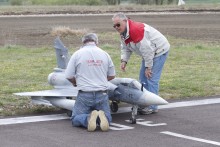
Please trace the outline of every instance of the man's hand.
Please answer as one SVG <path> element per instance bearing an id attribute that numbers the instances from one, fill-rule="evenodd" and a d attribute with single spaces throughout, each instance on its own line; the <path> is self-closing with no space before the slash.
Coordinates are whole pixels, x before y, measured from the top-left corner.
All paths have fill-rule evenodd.
<path id="1" fill-rule="evenodd" d="M 107 80 L 109 81 L 115 78 L 115 76 L 107 76 Z"/>
<path id="2" fill-rule="evenodd" d="M 146 68 L 145 72 L 145 76 L 149 79 L 152 77 L 152 73 L 151 68 Z"/>
<path id="3" fill-rule="evenodd" d="M 76 83 L 76 79 L 74 78 L 69 79 L 67 78 L 72 84 L 74 87 L 77 87 Z"/>
<path id="4" fill-rule="evenodd" d="M 121 70 L 125 72 L 126 64 L 128 64 L 124 61 L 122 61 L 121 64 Z"/>

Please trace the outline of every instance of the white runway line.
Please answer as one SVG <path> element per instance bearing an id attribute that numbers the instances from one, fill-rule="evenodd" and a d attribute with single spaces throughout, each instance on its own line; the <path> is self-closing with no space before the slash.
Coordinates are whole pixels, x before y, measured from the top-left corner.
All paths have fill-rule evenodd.
<path id="1" fill-rule="evenodd" d="M 36 122 L 46 121 L 57 120 L 68 119 L 69 117 L 68 118 L 66 114 L 57 114 L 55 115 L 48 115 L 38 116 L 22 117 L 12 118 L 4 119 L 0 119 L 0 125 L 4 125 L 17 124 L 25 123 Z"/>
<path id="2" fill-rule="evenodd" d="M 212 99 L 196 100 L 187 101 L 183 102 L 178 102 L 170 103 L 166 105 L 164 105 L 158 106 L 158 109 L 166 109 L 177 108 L 182 107 L 197 106 L 203 105 L 216 104 L 220 103 L 220 98 L 212 98 Z M 122 107 L 121 109 L 120 107 L 117 113 L 114 113 L 112 114 L 123 113 L 131 112 L 131 107 Z"/>
<path id="3" fill-rule="evenodd" d="M 212 99 L 196 100 L 181 102 L 170 103 L 167 105 L 163 105 L 159 106 L 159 109 L 165 109 L 174 108 L 183 107 L 194 106 L 207 105 L 212 104 L 216 104 L 220 103 L 220 98 L 212 98 Z"/>
<path id="4" fill-rule="evenodd" d="M 160 133 L 172 136 L 186 139 L 196 141 L 205 143 L 215 145 L 220 146 L 220 142 L 219 142 L 208 140 L 203 139 L 189 136 L 184 135 L 171 132 L 167 131 L 163 131 L 165 132 L 160 132 Z"/>
<path id="5" fill-rule="evenodd" d="M 38 116 L 22 117 L 12 118 L 0 119 L 0 125 L 5 125 L 16 124 L 25 123 L 36 122 L 47 121 L 56 120 L 69 119 L 69 117 L 65 114 L 58 114 L 54 115 L 48 115 Z M 158 106 L 158 109 L 166 109 L 182 107 L 195 106 L 205 105 L 212 104 L 216 104 L 220 103 L 220 98 L 214 98 L 210 99 L 198 100 L 191 101 L 179 102 L 169 103 L 168 105 Z M 120 107 L 117 113 L 113 113 L 111 114 L 126 113 L 131 112 L 131 107 Z"/>

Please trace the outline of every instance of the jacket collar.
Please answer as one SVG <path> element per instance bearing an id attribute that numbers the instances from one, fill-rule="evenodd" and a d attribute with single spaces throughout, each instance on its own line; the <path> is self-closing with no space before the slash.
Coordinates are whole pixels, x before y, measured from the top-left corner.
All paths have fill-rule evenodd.
<path id="1" fill-rule="evenodd" d="M 130 37 L 129 32 L 129 23 L 127 19 L 125 32 L 122 33 L 121 36 L 123 40 L 125 40 L 129 38 Z"/>
<path id="2" fill-rule="evenodd" d="M 127 32 L 126 30 L 125 34 L 121 34 L 121 37 L 123 41 L 127 44 L 131 42 L 137 43 L 141 41 L 143 39 L 144 35 L 144 24 L 142 23 L 133 21 L 129 19 L 128 21 L 127 19 L 127 24 L 126 28 Z"/>

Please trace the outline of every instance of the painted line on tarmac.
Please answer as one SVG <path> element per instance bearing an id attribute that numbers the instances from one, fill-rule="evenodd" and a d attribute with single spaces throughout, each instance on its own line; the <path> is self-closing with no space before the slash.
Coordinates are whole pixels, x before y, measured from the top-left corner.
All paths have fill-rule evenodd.
<path id="1" fill-rule="evenodd" d="M 206 105 L 212 104 L 216 104 L 220 103 L 220 98 L 213 98 L 211 99 L 195 100 L 188 101 L 182 102 L 169 103 L 168 105 L 163 105 L 159 106 L 159 109 L 176 108 L 181 107 L 195 106 Z"/>
<path id="2" fill-rule="evenodd" d="M 172 136 L 180 138 L 182 138 L 195 141 L 200 142 L 201 142 L 214 145 L 220 146 L 220 142 L 219 142 L 208 140 L 203 139 L 189 136 L 184 135 L 175 133 L 174 132 L 164 131 L 165 132 L 160 132 L 160 133 Z"/>
<path id="3" fill-rule="evenodd" d="M 176 108 L 183 107 L 196 106 L 207 105 L 212 104 L 216 104 L 220 103 L 220 98 L 214 98 L 210 99 L 196 100 L 189 101 L 179 102 L 170 103 L 166 105 L 164 105 L 158 106 L 158 109 L 167 109 Z M 121 107 L 118 111 L 118 112 L 112 114 L 123 113 L 131 112 L 131 107 L 124 107 L 122 109 Z"/>
<path id="4" fill-rule="evenodd" d="M 38 122 L 45 121 L 57 120 L 68 119 L 70 118 L 65 114 L 55 114 L 57 115 L 52 115 L 34 116 L 24 117 L 10 118 L 0 119 L 0 125 L 21 124 L 22 123 Z M 210 99 L 198 100 L 191 101 L 179 102 L 169 103 L 168 105 L 158 106 L 159 109 L 167 109 L 183 107 L 194 106 L 206 105 L 211 104 L 216 104 L 220 103 L 220 98 L 214 98 Z M 119 108 L 118 112 L 111 114 L 126 113 L 131 112 L 131 107 L 121 107 L 123 108 Z"/>
<path id="5" fill-rule="evenodd" d="M 36 122 L 46 121 L 57 120 L 68 119 L 69 117 L 68 118 L 66 114 L 57 114 L 55 115 L 47 115 L 37 116 L 21 117 L 14 118 L 0 119 L 0 125 L 4 125 L 17 124 L 25 123 Z"/>

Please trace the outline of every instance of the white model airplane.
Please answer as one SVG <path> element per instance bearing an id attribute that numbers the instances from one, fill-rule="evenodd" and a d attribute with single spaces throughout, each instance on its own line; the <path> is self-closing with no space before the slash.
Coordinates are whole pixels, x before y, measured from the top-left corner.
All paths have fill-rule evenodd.
<path id="1" fill-rule="evenodd" d="M 48 83 L 54 87 L 54 89 L 50 90 L 30 92 L 14 93 L 15 95 L 24 96 L 28 96 L 32 98 L 32 103 L 37 104 L 41 104 L 45 105 L 54 106 L 67 110 L 67 116 L 71 116 L 73 107 L 75 103 L 75 99 L 78 93 L 77 87 L 73 87 L 73 86 L 65 77 L 65 70 L 68 63 L 69 59 L 68 49 L 64 46 L 59 37 L 55 38 L 55 47 L 57 59 L 57 66 L 54 70 L 48 77 Z M 132 114 L 131 123 L 136 123 L 136 119 L 137 111 L 138 106 L 161 105 L 168 104 L 168 102 L 159 96 L 152 93 L 146 90 L 141 83 L 134 79 L 126 78 L 115 78 L 109 82 L 109 91 L 108 89 L 109 99 L 112 101 L 110 107 L 112 112 L 118 112 L 118 102 L 125 102 L 132 105 Z"/>

